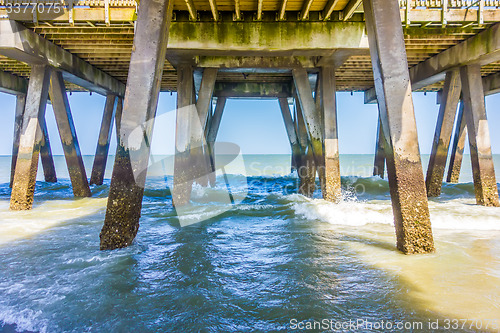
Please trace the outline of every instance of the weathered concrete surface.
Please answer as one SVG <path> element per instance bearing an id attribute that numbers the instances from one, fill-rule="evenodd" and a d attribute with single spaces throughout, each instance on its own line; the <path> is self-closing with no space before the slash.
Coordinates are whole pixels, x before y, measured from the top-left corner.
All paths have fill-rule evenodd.
<path id="1" fill-rule="evenodd" d="M 455 130 L 453 140 L 453 144 L 451 149 L 451 153 L 447 178 L 446 182 L 454 183 L 458 183 L 459 179 L 464 149 L 465 141 L 467 134 L 466 122 L 464 112 L 464 104 L 461 100 L 456 120 Z"/>
<path id="2" fill-rule="evenodd" d="M 315 166 L 318 171 L 321 189 L 325 189 L 325 176 L 324 171 L 325 165 L 325 161 L 323 149 L 323 128 L 322 121 L 318 107 L 315 102 L 312 95 L 312 91 L 306 70 L 302 68 L 297 68 L 292 70 L 297 96 L 297 101 L 300 107 L 301 112 L 309 141 L 312 149 L 312 153 L 314 156 Z M 298 118 L 300 121 L 300 116 Z"/>
<path id="3" fill-rule="evenodd" d="M 72 116 L 63 78 L 60 72 L 52 70 L 49 89 L 49 95 L 51 100 L 54 113 L 60 136 L 73 191 L 75 197 L 90 197 L 91 194 L 81 153 Z"/>
<path id="4" fill-rule="evenodd" d="M 285 21 L 262 21 L 230 22 L 222 21 L 215 24 L 211 22 L 191 22 L 178 20 L 172 23 L 169 40 L 169 48 L 167 55 L 168 60 L 175 66 L 186 60 L 186 56 L 193 56 L 195 50 L 197 56 L 327 56 L 331 54 L 331 50 L 336 49 L 352 50 L 356 52 L 360 48 L 369 49 L 363 22 L 325 22 L 299 21 L 295 22 Z"/>
<path id="5" fill-rule="evenodd" d="M 385 172 L 385 151 L 384 153 L 385 145 L 385 139 L 381 119 L 379 115 L 379 119 L 377 129 L 377 137 L 375 154 L 373 175 L 378 176 L 383 179 Z"/>
<path id="6" fill-rule="evenodd" d="M 60 47 L 49 41 L 15 21 L 10 20 L 0 20 L 0 54 L 13 59 L 31 64 L 48 64 L 60 70 L 64 71 L 63 78 L 67 81 L 104 95 L 108 93 L 112 93 L 123 96 L 125 88 L 124 84 L 111 76 L 93 66 Z"/>
<path id="7" fill-rule="evenodd" d="M 467 64 L 472 64 L 485 65 L 496 61 L 500 61 L 500 23 L 497 23 L 484 31 L 420 63 L 410 69 L 410 77 L 413 90 L 420 89 L 445 79 L 446 72 Z M 485 84 L 486 94 L 493 93 L 500 89 L 495 83 L 500 84 L 500 78 L 493 78 L 492 81 Z M 365 92 L 365 104 L 376 102 L 376 98 L 375 89 L 370 89 Z M 495 88 L 489 88 L 491 84 Z"/>
<path id="8" fill-rule="evenodd" d="M 40 148 L 43 136 L 40 122 L 44 121 L 50 75 L 50 69 L 46 66 L 32 65 L 26 100 L 26 105 L 22 123 L 19 148 L 10 203 L 10 209 L 15 210 L 27 210 L 32 208 Z"/>
<path id="9" fill-rule="evenodd" d="M 442 99 L 436 124 L 436 128 L 430 157 L 427 172 L 426 183 L 427 197 L 436 197 L 440 195 L 448 155 L 449 145 L 453 129 L 457 108 L 461 93 L 461 83 L 459 70 L 454 70 L 447 73 L 442 95 Z"/>
<path id="10" fill-rule="evenodd" d="M 105 220 L 103 228 L 100 234 L 100 250 L 114 249 L 129 246 L 137 234 L 141 209 L 150 150 L 149 142 L 155 117 L 168 38 L 168 31 L 172 13 L 173 1 L 142 0 L 139 5 L 138 16 L 129 72 L 123 106 L 122 118 L 120 122 L 120 137 L 113 170 Z M 143 135 L 134 135 L 138 131 Z"/>
<path id="11" fill-rule="evenodd" d="M 210 150 L 207 144 L 205 135 L 211 109 L 213 96 L 218 69 L 214 68 L 206 68 L 204 69 L 196 103 L 196 107 L 198 114 L 200 127 L 195 121 L 192 128 L 193 132 L 191 146 L 194 147 L 199 147 L 200 155 L 195 157 L 200 160 L 195 164 L 199 166 L 200 170 L 198 171 L 203 175 L 196 181 L 203 186 L 208 186 L 209 180 L 209 175 L 212 171 L 211 163 Z"/>
<path id="12" fill-rule="evenodd" d="M 335 72 L 333 67 L 323 67 L 321 70 L 320 80 L 324 124 L 324 141 L 325 163 L 325 186 L 323 196 L 328 201 L 336 202 L 340 200 L 342 195 L 341 188 L 340 166 L 339 157 L 337 121 L 336 93 L 335 78 Z"/>
<path id="13" fill-rule="evenodd" d="M 105 170 L 107 162 L 109 147 L 112 131 L 112 127 L 115 115 L 115 107 L 119 99 L 114 95 L 107 95 L 99 135 L 90 181 L 90 185 L 102 185 L 103 183 Z"/>
<path id="14" fill-rule="evenodd" d="M 296 168 L 299 163 L 298 159 L 300 158 L 301 150 L 298 140 L 293 120 L 292 119 L 290 110 L 287 98 L 279 98 L 278 100 L 283 119 L 285 127 L 291 148 L 292 158 L 292 168 Z"/>
<path id="15" fill-rule="evenodd" d="M 115 118 L 115 133 L 117 138 L 117 142 L 119 142 L 120 138 L 120 131 L 121 125 L 120 127 L 123 109 L 123 98 L 121 97 L 117 97 L 116 105 Z"/>
<path id="16" fill-rule="evenodd" d="M 180 207 L 188 204 L 190 200 L 193 182 L 197 178 L 198 166 L 196 162 L 199 162 L 203 156 L 203 152 L 202 147 L 190 147 L 194 140 L 195 131 L 193 127 L 196 126 L 195 121 L 200 121 L 195 117 L 199 117 L 194 102 L 194 95 L 193 68 L 189 65 L 181 65 L 176 69 L 178 70 L 176 123 L 175 144 L 174 173 L 172 196 L 173 203 L 175 207 Z"/>
<path id="17" fill-rule="evenodd" d="M 468 64 L 485 65 L 496 61 L 500 61 L 500 23 L 497 23 L 484 31 L 458 44 L 415 66 L 410 69 L 410 75 L 413 89 L 419 89 L 431 84 L 438 82 L 444 79 L 446 72 L 457 67 Z"/>
<path id="18" fill-rule="evenodd" d="M 492 74 L 482 78 L 483 84 L 483 88 L 485 95 L 489 95 L 499 93 L 500 91 L 500 73 L 495 73 L 497 74 Z"/>
<path id="19" fill-rule="evenodd" d="M 249 82 L 218 82 L 215 86 L 214 96 L 219 97 L 224 97 L 228 98 L 232 97 L 265 98 L 281 98 L 292 97 L 292 86 L 291 82 L 283 82 L 275 83 L 269 82 L 265 83 Z"/>
<path id="20" fill-rule="evenodd" d="M 213 114 L 207 127 L 206 133 L 208 150 L 209 152 L 211 167 L 211 171 L 212 171 L 209 175 L 209 182 L 211 186 L 215 186 L 216 180 L 215 157 L 214 146 L 218 132 L 219 130 L 223 112 L 226 102 L 226 97 L 218 97 L 216 106 Z"/>
<path id="21" fill-rule="evenodd" d="M 311 198 L 316 188 L 315 180 L 316 176 L 316 168 L 314 156 L 312 148 L 308 138 L 308 135 L 302 110 L 297 98 L 296 96 L 295 111 L 295 117 L 297 121 L 297 135 L 301 150 L 300 158 L 298 161 L 297 173 L 299 178 L 299 184 L 298 193 Z"/>
<path id="22" fill-rule="evenodd" d="M 18 154 L 21 132 L 24 112 L 26 100 L 26 94 L 19 94 L 16 98 L 16 103 L 15 118 L 14 129 L 13 144 L 11 162 L 11 168 L 10 187 L 12 187 L 14 178 L 15 170 Z"/>
<path id="23" fill-rule="evenodd" d="M 1 71 L 0 72 L 0 92 L 11 94 L 20 95 L 18 94 L 24 95 L 26 94 L 28 85 L 28 81 L 26 79 Z"/>
<path id="24" fill-rule="evenodd" d="M 422 167 L 420 157 L 407 60 L 398 3 L 390 0 L 363 0 L 376 91 L 379 104 L 379 112 L 382 122 L 383 131 L 387 142 L 385 151 L 386 155 L 388 174 L 395 224 L 398 249 L 406 254 L 434 252 L 434 246 Z"/>
<path id="25" fill-rule="evenodd" d="M 46 182 L 54 183 L 57 182 L 56 172 L 52 154 L 50 142 L 46 125 L 45 117 L 39 120 L 40 125 L 42 133 L 42 137 L 40 147 L 40 153 L 39 151 L 43 171 L 45 183 Z"/>
<path id="26" fill-rule="evenodd" d="M 480 66 L 476 65 L 462 67 L 460 71 L 461 75 L 465 117 L 467 124 L 467 129 L 469 141 L 475 191 L 477 204 L 487 206 L 500 206 L 491 149 L 489 130 L 488 123 L 486 116 L 484 95 L 481 78 Z"/>

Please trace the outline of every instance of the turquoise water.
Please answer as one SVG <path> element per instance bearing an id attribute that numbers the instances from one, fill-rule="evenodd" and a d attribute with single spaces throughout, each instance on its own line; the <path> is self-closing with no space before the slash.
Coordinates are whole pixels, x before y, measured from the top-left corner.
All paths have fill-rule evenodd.
<path id="1" fill-rule="evenodd" d="M 430 255 L 405 256 L 396 251 L 389 189 L 386 180 L 370 177 L 373 159 L 371 155 L 345 155 L 341 157 L 344 198 L 340 204 L 325 203 L 317 192 L 312 200 L 296 194 L 296 178 L 289 174 L 289 155 L 243 156 L 242 164 L 228 166 L 232 193 L 243 200 L 235 205 L 221 201 L 205 200 L 224 194 L 227 189 L 223 176 L 218 176 L 216 188 L 195 187 L 193 196 L 198 204 L 185 214 L 206 217 L 203 222 L 181 227 L 173 208 L 169 189 L 171 160 L 158 157 L 154 161 L 146 187 L 140 229 L 135 243 L 129 248 L 113 251 L 99 252 L 99 233 L 103 223 L 109 183 L 92 188 L 93 198 L 74 200 L 64 168 L 64 158 L 56 157 L 59 180 L 56 184 L 37 182 L 34 209 L 27 212 L 9 212 L 9 158 L 0 159 L 0 332 L 263 332 L 290 331 L 319 322 L 326 325 L 309 331 L 327 331 L 335 325 L 359 323 L 358 332 L 403 331 L 425 332 L 432 331 L 498 331 L 500 325 L 500 208 L 477 207 L 475 203 L 469 161 L 465 159 L 460 184 L 445 184 L 442 197 L 429 201 L 437 252 Z M 400 330 L 382 323 L 413 325 Z M 93 159 L 86 157 L 86 168 L 90 170 Z M 351 325 L 336 331 L 355 331 Z M 248 178 L 239 175 L 244 168 Z M 500 165 L 499 157 L 495 156 L 496 166 Z"/>

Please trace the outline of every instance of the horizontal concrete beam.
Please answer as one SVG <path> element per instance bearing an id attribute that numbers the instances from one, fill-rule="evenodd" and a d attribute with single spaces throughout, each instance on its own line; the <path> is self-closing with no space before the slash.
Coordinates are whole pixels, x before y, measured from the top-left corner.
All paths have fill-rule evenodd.
<path id="1" fill-rule="evenodd" d="M 18 94 L 26 94 L 28 84 L 28 80 L 6 72 L 0 71 L 0 92 L 17 95 Z"/>
<path id="2" fill-rule="evenodd" d="M 0 23 L 0 54 L 10 58 L 30 64 L 48 64 L 62 71 L 64 80 L 73 83 L 91 91 L 105 95 L 111 93 L 116 95 L 123 96 L 125 91 L 125 85 L 111 76 L 49 41 L 15 21 L 2 20 Z"/>
<path id="3" fill-rule="evenodd" d="M 410 69 L 410 76 L 412 84 L 412 89 L 420 89 L 424 87 L 443 80 L 446 72 L 451 69 L 465 65 L 477 64 L 482 66 L 496 61 L 500 61 L 500 23 L 497 23 L 484 31 L 438 54 L 415 66 Z"/>
<path id="4" fill-rule="evenodd" d="M 332 50 L 341 49 L 351 50 L 368 49 L 368 43 L 363 22 L 285 22 L 267 21 L 219 22 L 199 22 L 180 21 L 170 24 L 169 45 L 167 52 L 167 59 L 175 66 L 185 60 L 199 56 L 266 57 L 309 57 L 328 56 L 332 54 Z"/>
<path id="5" fill-rule="evenodd" d="M 482 66 L 493 62 L 500 61 L 500 23 L 498 23 L 474 36 L 410 68 L 410 77 L 413 90 L 421 89 L 427 86 L 438 82 L 444 80 L 446 72 L 452 69 L 471 64 L 477 64 Z M 374 88 L 365 91 L 365 104 L 376 102 L 376 96 Z"/>
<path id="6" fill-rule="evenodd" d="M 245 82 L 216 82 L 214 92 L 214 97 L 239 98 L 277 98 L 281 97 L 285 98 L 292 97 L 292 82 L 267 83 Z"/>
<path id="7" fill-rule="evenodd" d="M 500 93 L 500 71 L 499 73 L 488 75 L 490 76 L 483 77 L 482 82 L 483 80 L 483 86 L 485 95 L 489 95 L 497 93 Z"/>
<path id="8" fill-rule="evenodd" d="M 195 67 L 201 67 L 208 68 L 212 67 L 224 69 L 227 68 L 264 68 L 275 69 L 284 68 L 288 69 L 296 67 L 313 68 L 317 68 L 317 61 L 318 57 L 296 57 L 292 56 L 284 57 L 266 57 L 232 56 L 196 56 L 194 59 L 195 63 Z"/>

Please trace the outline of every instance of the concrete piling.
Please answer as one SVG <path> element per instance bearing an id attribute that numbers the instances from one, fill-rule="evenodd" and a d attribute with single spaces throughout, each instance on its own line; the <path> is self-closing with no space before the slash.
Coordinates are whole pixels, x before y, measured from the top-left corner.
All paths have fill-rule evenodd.
<path id="1" fill-rule="evenodd" d="M 297 166 L 299 162 L 297 160 L 300 156 L 301 150 L 294 124 L 292 119 L 290 110 L 287 98 L 279 98 L 278 100 L 285 127 L 290 144 L 291 148 L 292 156 L 292 168 Z"/>
<path id="2" fill-rule="evenodd" d="M 324 122 L 324 143 L 325 165 L 324 169 L 325 175 L 325 182 L 323 192 L 323 196 L 327 201 L 338 202 L 341 198 L 341 184 L 338 139 L 337 124 L 336 89 L 335 78 L 335 72 L 333 67 L 323 67 L 321 70 L 320 80 L 323 116 Z"/>
<path id="3" fill-rule="evenodd" d="M 382 125 L 380 115 L 379 116 L 377 131 L 376 148 L 375 152 L 374 165 L 373 175 L 378 176 L 383 179 L 385 172 L 385 155 L 384 151 L 385 145 L 385 139 Z"/>
<path id="4" fill-rule="evenodd" d="M 149 142 L 156 112 L 162 74 L 165 61 L 169 27 L 172 14 L 173 1 L 164 1 L 142 0 L 139 5 L 134 41 L 120 125 L 120 138 L 115 159 L 104 225 L 100 234 L 100 250 L 114 249 L 129 246 L 136 236 L 138 229 L 150 150 Z"/>
<path id="5" fill-rule="evenodd" d="M 51 73 L 49 93 L 62 144 L 74 195 L 77 197 L 90 197 L 91 194 L 82 157 L 80 150 L 75 128 L 67 95 L 63 78 L 61 73 L 54 70 Z"/>
<path id="6" fill-rule="evenodd" d="M 118 99 L 115 95 L 107 95 L 102 119 L 94 161 L 90 181 L 90 185 L 102 185 L 103 183 L 105 170 L 107 162 L 109 147 L 112 131 L 112 126 L 115 116 L 115 111 L 118 103 Z"/>
<path id="7" fill-rule="evenodd" d="M 464 103 L 461 99 L 456 120 L 455 130 L 453 138 L 453 144 L 452 144 L 450 160 L 448 168 L 447 180 L 446 181 L 450 183 L 458 183 L 459 179 L 462 162 L 464 148 L 465 144 L 465 140 L 467 135 L 466 121 L 464 117 Z"/>
<path id="8" fill-rule="evenodd" d="M 477 205 L 500 207 L 497 186 L 492 156 L 488 123 L 486 116 L 484 96 L 480 67 L 479 65 L 468 65 L 460 69 L 464 105 L 464 109 L 470 148 L 470 152 L 473 172 L 474 186 Z"/>
<path id="9" fill-rule="evenodd" d="M 11 168 L 10 187 L 12 188 L 14 177 L 16 164 L 18 155 L 19 145 L 22 127 L 22 124 L 24 112 L 26 100 L 26 94 L 18 94 L 16 97 L 16 104 L 15 119 L 13 141 L 13 145 L 11 161 Z"/>
<path id="10" fill-rule="evenodd" d="M 391 0 L 363 0 L 364 11 L 375 83 L 375 87 L 383 130 L 387 142 L 385 152 L 386 156 L 389 182 L 396 230 L 397 248 L 405 254 L 434 252 L 434 246 L 424 180 L 419 150 L 408 65 L 398 3 Z"/>
<path id="11" fill-rule="evenodd" d="M 32 208 L 38 165 L 38 160 L 43 138 L 42 128 L 45 123 L 45 113 L 48 95 L 50 75 L 50 67 L 43 65 L 32 65 L 26 100 L 26 105 L 23 117 L 21 133 L 19 143 L 19 147 L 10 202 L 10 209 L 15 210 L 27 210 Z"/>
<path id="12" fill-rule="evenodd" d="M 454 70 L 447 73 L 443 90 L 442 99 L 440 106 L 433 143 L 427 171 L 426 183 L 427 197 L 436 197 L 440 195 L 444 173 L 445 171 L 450 141 L 454 122 L 461 93 L 461 83 L 459 70 Z"/>
<path id="13" fill-rule="evenodd" d="M 227 99 L 224 97 L 218 97 L 215 109 L 206 130 L 207 144 L 210 160 L 211 173 L 209 173 L 209 181 L 211 186 L 215 186 L 216 180 L 216 170 L 214 145 L 216 140 L 217 135 L 220 127 L 220 124 Z"/>
<path id="14" fill-rule="evenodd" d="M 316 188 L 315 180 L 316 176 L 316 166 L 313 151 L 309 140 L 302 109 L 296 97 L 295 110 L 295 117 L 297 121 L 297 136 L 301 149 L 300 159 L 298 163 L 297 173 L 299 178 L 299 182 L 298 193 L 311 198 Z"/>

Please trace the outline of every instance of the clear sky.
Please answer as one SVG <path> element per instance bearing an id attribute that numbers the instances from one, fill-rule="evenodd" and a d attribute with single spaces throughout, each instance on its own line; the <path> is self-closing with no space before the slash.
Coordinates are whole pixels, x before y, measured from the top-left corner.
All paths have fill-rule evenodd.
<path id="1" fill-rule="evenodd" d="M 285 154 L 291 152 L 277 100 L 252 100 L 232 99 L 227 102 L 217 140 L 235 143 L 240 146 L 244 154 Z M 362 93 L 337 93 L 338 121 L 340 154 L 370 154 L 374 152 L 377 122 L 377 104 L 364 105 Z M 73 93 L 69 98 L 82 153 L 86 155 L 94 155 L 105 99 L 97 94 L 81 93 Z M 173 154 L 174 148 L 175 111 L 176 94 L 161 93 L 157 113 L 158 117 L 153 134 L 153 154 Z M 430 152 L 438 110 L 435 93 L 413 93 L 421 154 L 426 154 Z M 0 103 L 3 107 L 0 129 L 0 155 L 10 155 L 12 143 L 15 106 L 15 96 L 0 93 Z M 493 153 L 500 154 L 500 131 L 496 130 L 500 127 L 500 94 L 486 97 L 486 106 L 489 123 Z M 63 155 L 63 153 L 52 110 L 49 104 L 47 111 L 47 119 L 49 135 L 54 155 Z M 109 153 L 114 153 L 116 145 L 114 133 Z"/>

